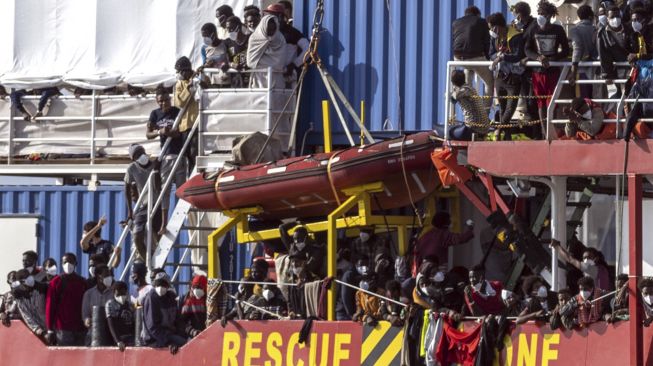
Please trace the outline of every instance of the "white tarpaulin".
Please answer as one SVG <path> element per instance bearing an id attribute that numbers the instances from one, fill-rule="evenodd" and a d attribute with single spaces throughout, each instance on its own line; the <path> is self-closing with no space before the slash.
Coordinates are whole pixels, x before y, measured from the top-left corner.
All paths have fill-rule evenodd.
<path id="1" fill-rule="evenodd" d="M 258 0 L 39 0 L 1 0 L 0 5 L 0 21 L 4 28 L 0 35 L 0 83 L 8 88 L 35 88 L 66 83 L 86 88 L 103 89 L 123 82 L 137 86 L 152 87 L 162 83 L 169 85 L 174 81 L 174 63 L 178 57 L 188 56 L 196 67 L 200 65 L 200 48 L 202 44 L 200 29 L 204 23 L 215 22 L 215 9 L 224 3 L 233 7 L 235 15 L 242 16 L 243 7 L 250 4 L 260 5 Z"/>

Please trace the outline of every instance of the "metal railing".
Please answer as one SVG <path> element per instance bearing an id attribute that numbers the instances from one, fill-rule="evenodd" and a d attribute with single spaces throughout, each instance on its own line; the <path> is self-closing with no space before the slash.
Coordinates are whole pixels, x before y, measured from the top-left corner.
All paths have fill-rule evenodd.
<path id="1" fill-rule="evenodd" d="M 560 67 L 560 74 L 554 90 L 552 94 L 551 101 L 547 107 L 546 136 L 547 141 L 555 138 L 554 133 L 554 124 L 562 124 L 570 121 L 567 119 L 555 119 L 554 116 L 555 107 L 559 104 L 567 104 L 571 103 L 571 99 L 559 99 L 560 94 L 564 85 L 569 85 L 570 83 L 567 78 L 572 62 L 549 62 L 549 67 Z M 454 68 L 477 67 L 489 67 L 493 61 L 448 61 L 447 65 L 445 95 L 445 139 L 449 140 L 449 122 L 454 116 L 455 110 L 450 99 L 451 93 L 451 72 Z M 619 136 L 621 126 L 626 120 L 621 114 L 625 103 L 635 102 L 637 99 L 627 99 L 624 91 L 622 90 L 621 99 L 592 99 L 593 103 L 604 104 L 616 104 L 616 118 L 608 119 L 603 120 L 607 123 L 617 123 L 617 136 Z M 575 83 L 581 85 L 607 85 L 606 80 L 576 80 Z M 579 62 L 578 68 L 600 68 L 600 62 L 596 61 L 589 62 Z M 626 62 L 615 62 L 615 67 L 620 69 L 631 68 L 630 64 Z M 530 61 L 525 64 L 526 67 L 542 67 L 541 63 L 537 61 Z M 613 79 L 612 83 L 622 85 L 626 83 L 628 79 Z M 653 99 L 642 99 L 637 100 L 643 103 L 652 103 Z M 653 118 L 639 119 L 646 122 L 653 121 Z M 481 89 L 477 86 L 477 90 Z"/>

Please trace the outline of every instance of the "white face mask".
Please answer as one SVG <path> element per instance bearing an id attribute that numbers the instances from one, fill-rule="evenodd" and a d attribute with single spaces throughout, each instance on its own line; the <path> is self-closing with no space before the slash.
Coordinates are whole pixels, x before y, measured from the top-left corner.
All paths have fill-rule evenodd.
<path id="1" fill-rule="evenodd" d="M 584 290 L 586 291 L 581 291 L 580 294 L 583 299 L 586 300 L 591 296 L 591 291 L 590 291 Z"/>
<path id="2" fill-rule="evenodd" d="M 273 297 L 274 299 L 274 292 L 268 289 L 264 289 L 266 290 L 263 290 L 262 295 L 265 299 L 266 301 L 270 301 Z"/>
<path id="3" fill-rule="evenodd" d="M 652 306 L 653 304 L 653 295 L 642 295 L 645 303 L 650 306 Z"/>
<path id="4" fill-rule="evenodd" d="M 356 268 L 358 273 L 363 276 L 368 274 L 369 268 L 368 266 L 359 266 Z"/>
<path id="5" fill-rule="evenodd" d="M 608 19 L 608 23 L 610 27 L 615 28 L 615 29 L 620 27 L 621 25 L 621 18 L 617 17 L 613 18 Z"/>
<path id="6" fill-rule="evenodd" d="M 159 286 L 155 287 L 155 292 L 156 292 L 158 296 L 162 297 L 163 296 L 167 293 L 167 288 L 162 286 Z"/>
<path id="7" fill-rule="evenodd" d="M 89 271 L 88 269 L 89 275 L 90 277 L 94 277 L 95 275 L 95 267 L 89 267 Z"/>
<path id="8" fill-rule="evenodd" d="M 642 30 L 643 26 L 641 22 L 637 21 L 632 21 L 631 25 L 632 25 L 633 30 L 636 32 L 640 32 Z"/>
<path id="9" fill-rule="evenodd" d="M 306 243 L 302 241 L 303 242 L 299 242 L 295 243 L 296 248 L 300 251 L 304 249 L 306 245 Z"/>
<path id="10" fill-rule="evenodd" d="M 13 289 L 19 287 L 20 285 L 20 281 L 13 281 L 11 284 L 11 288 Z"/>
<path id="11" fill-rule="evenodd" d="M 598 21 L 599 25 L 604 26 L 608 23 L 608 19 L 606 15 L 599 15 L 598 17 Z"/>
<path id="12" fill-rule="evenodd" d="M 590 266 L 594 266 L 595 264 L 594 260 L 587 258 L 586 257 L 583 261 L 583 263 L 584 263 Z"/>
<path id="13" fill-rule="evenodd" d="M 548 23 L 548 18 L 542 15 L 538 15 L 537 19 L 536 20 L 539 27 L 542 28 Z"/>
<path id="14" fill-rule="evenodd" d="M 540 286 L 537 292 L 537 297 L 542 298 L 546 298 L 548 294 L 548 291 L 546 287 L 544 286 Z"/>
<path id="15" fill-rule="evenodd" d="M 120 304 L 123 305 L 125 304 L 127 300 L 127 296 L 125 295 L 121 295 L 123 296 L 115 296 L 115 300 Z"/>
<path id="16" fill-rule="evenodd" d="M 361 232 L 359 233 L 359 237 L 362 243 L 363 242 L 367 242 L 369 240 L 370 236 L 370 234 L 365 232 Z"/>
<path id="17" fill-rule="evenodd" d="M 195 288 L 193 289 L 192 290 L 193 296 L 194 296 L 198 299 L 199 299 L 203 298 L 205 294 L 203 289 Z"/>
<path id="18" fill-rule="evenodd" d="M 591 120 L 592 118 L 592 112 L 590 108 L 589 110 L 585 112 L 582 114 L 582 118 L 586 120 Z"/>
<path id="19" fill-rule="evenodd" d="M 144 166 L 148 164 L 149 162 L 149 156 L 148 158 L 147 154 L 142 154 L 137 160 L 138 163 L 142 166 Z"/>
<path id="20" fill-rule="evenodd" d="M 229 37 L 230 39 L 235 41 L 235 39 L 236 41 L 238 37 L 238 33 L 237 31 L 235 32 L 229 32 Z"/>
<path id="21" fill-rule="evenodd" d="M 105 287 L 110 287 L 113 283 L 113 278 L 112 276 L 108 276 L 104 278 L 103 279 L 103 283 Z"/>
<path id="22" fill-rule="evenodd" d="M 495 39 L 498 38 L 498 34 L 495 32 L 491 30 L 489 30 L 489 34 L 491 38 Z"/>
<path id="23" fill-rule="evenodd" d="M 75 268 L 75 267 L 73 264 L 69 263 L 64 263 L 62 266 L 65 274 L 70 274 L 74 272 Z"/>
<path id="24" fill-rule="evenodd" d="M 28 273 L 32 273 L 34 270 L 34 266 L 29 266 L 25 268 L 28 272 Z"/>
<path id="25" fill-rule="evenodd" d="M 445 278 L 445 276 L 443 272 L 440 271 L 436 273 L 433 278 L 433 281 L 438 282 L 443 282 Z"/>
<path id="26" fill-rule="evenodd" d="M 53 276 L 57 275 L 57 266 L 51 266 L 47 268 L 47 274 Z"/>
<path id="27" fill-rule="evenodd" d="M 25 285 L 29 287 L 33 287 L 35 282 L 33 276 L 28 276 L 25 280 Z"/>
<path id="28" fill-rule="evenodd" d="M 209 46 L 211 46 L 213 42 L 212 38 L 210 37 L 203 37 L 203 41 L 204 45 Z"/>

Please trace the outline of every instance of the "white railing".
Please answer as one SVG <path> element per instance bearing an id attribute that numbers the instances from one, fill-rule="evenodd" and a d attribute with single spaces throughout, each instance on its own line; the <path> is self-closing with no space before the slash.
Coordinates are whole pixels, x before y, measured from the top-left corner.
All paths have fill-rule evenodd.
<path id="1" fill-rule="evenodd" d="M 571 103 L 571 99 L 559 99 L 560 94 L 563 85 L 569 85 L 567 78 L 572 62 L 552 62 L 549 63 L 550 67 L 560 67 L 561 69 L 559 78 L 552 95 L 550 104 L 547 107 L 546 140 L 554 139 L 554 124 L 562 124 L 570 121 L 567 119 L 554 119 L 554 112 L 557 104 L 567 104 Z M 492 64 L 492 61 L 448 61 L 447 65 L 445 95 L 445 138 L 449 140 L 449 121 L 453 118 L 455 111 L 450 99 L 451 93 L 451 71 L 455 68 L 460 68 L 477 66 L 488 67 Z M 593 102 L 600 104 L 617 104 L 616 113 L 617 118 L 609 119 L 604 119 L 604 122 L 611 123 L 617 123 L 617 137 L 626 119 L 621 117 L 623 109 L 624 103 L 636 102 L 636 99 L 627 99 L 624 91 L 622 90 L 621 99 L 592 99 Z M 606 80 L 576 80 L 575 83 L 580 85 L 585 84 L 592 84 L 607 85 Z M 577 67 L 584 68 L 600 68 L 600 62 L 596 61 L 589 62 L 580 62 Z M 631 68 L 631 65 L 626 62 L 616 62 L 615 67 L 620 69 Z M 529 61 L 524 65 L 530 68 L 543 66 L 537 61 Z M 628 79 L 616 79 L 611 81 L 615 84 L 625 84 Z M 653 99 L 639 99 L 638 101 L 642 103 L 652 103 Z M 653 121 L 653 118 L 640 119 L 646 122 Z M 477 90 L 481 89 L 477 84 Z"/>

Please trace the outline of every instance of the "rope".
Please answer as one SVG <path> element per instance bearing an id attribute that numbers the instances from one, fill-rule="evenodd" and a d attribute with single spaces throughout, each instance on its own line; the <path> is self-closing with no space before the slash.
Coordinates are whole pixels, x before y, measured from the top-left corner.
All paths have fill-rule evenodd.
<path id="1" fill-rule="evenodd" d="M 417 216 L 418 222 L 420 227 L 423 227 L 423 222 L 418 209 L 415 204 L 409 184 L 406 171 L 403 152 L 404 143 L 407 135 L 403 135 L 402 141 L 400 145 L 400 160 L 404 181 L 407 191 L 411 205 L 414 211 L 415 216 Z"/>
<path id="2" fill-rule="evenodd" d="M 321 60 L 317 50 L 319 42 L 321 30 L 321 27 L 324 15 L 324 0 L 317 0 L 317 4 L 313 19 L 313 24 L 311 37 L 308 49 L 304 55 L 304 64 L 321 64 Z"/>
<path id="3" fill-rule="evenodd" d="M 285 286 L 297 286 L 297 284 L 293 283 L 284 283 L 270 282 L 252 281 L 248 281 L 228 280 L 214 279 L 210 279 L 207 281 L 211 284 L 217 283 L 238 284 L 249 284 L 262 285 Z"/>
<path id="4" fill-rule="evenodd" d="M 511 96 L 513 95 L 499 96 L 492 96 L 484 95 L 482 96 L 478 95 L 474 95 L 470 97 L 473 99 L 548 99 L 553 97 L 552 95 L 536 96 L 523 96 L 517 95 Z"/>
<path id="5" fill-rule="evenodd" d="M 498 129 L 515 128 L 520 128 L 528 126 L 537 125 L 541 124 L 546 120 L 533 120 L 529 121 L 519 120 L 516 123 L 500 124 L 493 123 L 487 124 L 475 122 L 464 122 L 458 121 L 453 118 L 450 118 L 449 123 L 451 125 L 464 124 L 469 127 L 476 127 L 480 128 L 493 127 Z"/>
<path id="6" fill-rule="evenodd" d="M 334 279 L 335 282 L 342 285 L 361 291 L 368 294 L 379 298 L 392 303 L 399 305 L 403 307 L 408 307 L 408 305 L 392 299 L 364 289 L 336 279 Z"/>
<path id="7" fill-rule="evenodd" d="M 331 155 L 331 156 L 328 161 L 327 166 L 327 175 L 331 189 L 338 206 L 342 205 L 341 204 L 333 179 L 331 171 L 332 163 L 333 159 L 343 151 L 344 150 L 340 150 Z"/>

